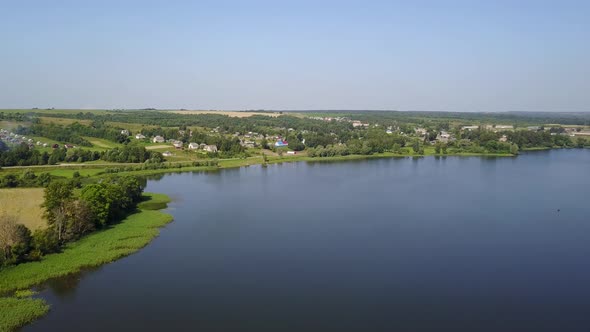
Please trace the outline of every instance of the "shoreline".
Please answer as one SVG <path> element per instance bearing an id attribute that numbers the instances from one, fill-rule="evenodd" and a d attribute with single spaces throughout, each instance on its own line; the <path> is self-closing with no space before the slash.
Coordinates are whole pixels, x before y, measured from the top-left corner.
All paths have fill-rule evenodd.
<path id="1" fill-rule="evenodd" d="M 41 261 L 23 263 L 0 271 L 0 327 L 0 331 L 13 331 L 43 316 L 49 311 L 49 307 L 43 299 L 33 297 L 35 293 L 29 290 L 41 285 L 48 280 L 78 273 L 84 269 L 104 265 L 130 255 L 145 247 L 159 235 L 161 228 L 174 220 L 171 214 L 159 211 L 166 208 L 171 199 L 165 194 L 143 193 L 146 200 L 138 204 L 138 211 L 129 215 L 120 222 L 106 229 L 92 233 L 81 239 L 66 246 L 62 252 L 46 255 Z"/>
<path id="2" fill-rule="evenodd" d="M 82 170 L 96 170 L 95 174 L 85 176 L 91 178 L 106 175 L 114 174 L 127 175 L 137 175 L 139 176 L 172 173 L 178 173 L 196 171 L 215 171 L 221 169 L 226 169 L 268 164 L 279 164 L 289 162 L 334 162 L 356 160 L 385 159 L 388 158 L 416 158 L 433 157 L 437 158 L 446 157 L 470 157 L 493 158 L 518 157 L 518 154 L 502 153 L 460 153 L 438 154 L 428 152 L 422 155 L 410 154 L 398 154 L 390 152 L 368 155 L 356 155 L 321 157 L 309 157 L 305 155 L 284 156 L 280 157 L 272 156 L 267 156 L 266 164 L 260 155 L 243 158 L 222 159 L 218 161 L 218 166 L 196 166 L 186 165 L 195 161 L 183 161 L 169 162 L 167 168 L 107 173 L 106 170 L 122 167 L 143 165 L 138 163 L 134 164 L 127 163 L 97 164 L 64 164 L 56 165 L 16 166 L 0 168 L 0 175 L 5 174 L 13 174 L 29 169 L 39 173 L 46 173 L 56 172 L 63 173 L 74 172 Z M 520 152 L 526 152 L 545 151 L 567 149 L 579 149 L 577 148 L 559 148 L 538 147 L 522 149 Z M 214 160 L 212 159 L 205 159 L 199 161 Z M 173 166 L 178 164 L 178 168 Z"/>

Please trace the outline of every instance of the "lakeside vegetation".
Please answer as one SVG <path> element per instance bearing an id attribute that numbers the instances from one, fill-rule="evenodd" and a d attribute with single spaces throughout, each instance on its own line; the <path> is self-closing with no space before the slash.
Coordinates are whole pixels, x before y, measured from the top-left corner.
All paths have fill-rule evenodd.
<path id="1" fill-rule="evenodd" d="M 0 332 L 8 332 L 13 331 L 47 314 L 49 310 L 49 306 L 41 299 L 9 297 L 0 297 Z"/>
<path id="2" fill-rule="evenodd" d="M 38 261 L 23 263 L 0 271 L 0 293 L 9 296 L 0 298 L 0 331 L 11 331 L 47 313 L 49 307 L 43 300 L 17 297 L 29 297 L 32 293 L 22 292 L 17 292 L 39 284 L 50 279 L 79 272 L 83 269 L 102 265 L 131 254 L 144 247 L 159 234 L 159 228 L 172 221 L 172 216 L 157 210 L 165 208 L 170 199 L 166 195 L 145 193 L 137 207 L 138 211 L 129 215 L 120 222 L 104 229 L 86 236 L 77 241 L 69 243 L 63 247 L 61 252 L 49 254 Z M 11 296 L 11 292 L 18 291 Z"/>
<path id="3" fill-rule="evenodd" d="M 159 228 L 172 221 L 172 216 L 157 210 L 165 207 L 170 200 L 167 196 L 160 194 L 145 194 L 145 199 L 138 212 L 131 214 L 120 222 L 103 230 L 91 234 L 65 246 L 61 252 L 46 255 L 39 261 L 25 263 L 10 267 L 0 271 L 0 294 L 5 294 L 9 292 L 27 288 L 38 284 L 49 279 L 78 272 L 85 268 L 97 266 L 108 263 L 130 254 L 142 248 L 159 234 Z"/>

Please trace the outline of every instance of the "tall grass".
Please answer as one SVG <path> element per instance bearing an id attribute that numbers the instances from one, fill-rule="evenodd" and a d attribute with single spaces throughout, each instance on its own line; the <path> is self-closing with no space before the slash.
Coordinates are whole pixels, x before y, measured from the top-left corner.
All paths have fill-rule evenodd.
<path id="1" fill-rule="evenodd" d="M 44 192 L 43 188 L 5 188 L 0 190 L 0 214 L 5 214 L 17 217 L 17 221 L 23 224 L 32 230 L 34 230 L 46 227 L 46 220 L 42 217 L 43 211 L 41 205 L 44 200 Z"/>
<path id="2" fill-rule="evenodd" d="M 6 332 L 13 331 L 22 326 L 23 326 L 44 315 L 49 311 L 49 307 L 42 299 L 22 298 L 0 298 L 0 332 Z"/>

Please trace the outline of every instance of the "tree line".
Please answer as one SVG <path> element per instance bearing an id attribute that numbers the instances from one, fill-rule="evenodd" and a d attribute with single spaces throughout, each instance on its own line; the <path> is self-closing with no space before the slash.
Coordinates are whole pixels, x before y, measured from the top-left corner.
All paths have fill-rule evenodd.
<path id="1" fill-rule="evenodd" d="M 152 162 L 163 162 L 164 158 L 161 153 L 154 151 L 150 151 L 139 145 L 135 144 L 130 144 L 100 152 L 81 149 L 70 149 L 60 148 L 54 149 L 50 154 L 46 151 L 42 152 L 34 148 L 29 147 L 27 143 L 23 143 L 10 150 L 0 150 L 0 167 L 7 166 L 55 165 L 60 162 L 74 162 L 81 163 L 90 161 L 101 160 L 112 162 L 129 163 L 142 163 L 148 160 Z"/>

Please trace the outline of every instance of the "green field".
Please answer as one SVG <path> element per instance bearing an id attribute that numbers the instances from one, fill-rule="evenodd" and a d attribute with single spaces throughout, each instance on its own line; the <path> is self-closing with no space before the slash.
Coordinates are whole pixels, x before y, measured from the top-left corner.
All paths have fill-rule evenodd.
<path id="1" fill-rule="evenodd" d="M 51 278 L 59 277 L 78 272 L 84 268 L 97 266 L 108 263 L 133 253 L 144 247 L 159 234 L 159 228 L 172 221 L 172 216 L 163 212 L 152 210 L 156 208 L 163 208 L 170 199 L 164 195 L 145 194 L 146 202 L 142 203 L 144 208 L 129 216 L 120 223 L 105 230 L 93 233 L 76 242 L 67 245 L 61 253 L 47 255 L 41 261 L 25 263 L 0 271 L 0 294 L 27 288 L 43 282 Z"/>
<path id="2" fill-rule="evenodd" d="M 122 146 L 123 145 L 104 139 L 103 139 L 92 137 L 83 136 L 83 138 L 89 141 L 93 146 L 90 150 L 97 150 L 102 151 L 113 148 Z"/>

